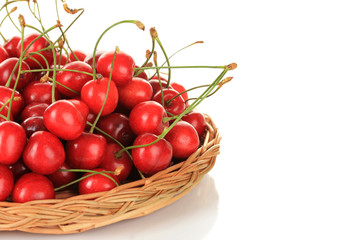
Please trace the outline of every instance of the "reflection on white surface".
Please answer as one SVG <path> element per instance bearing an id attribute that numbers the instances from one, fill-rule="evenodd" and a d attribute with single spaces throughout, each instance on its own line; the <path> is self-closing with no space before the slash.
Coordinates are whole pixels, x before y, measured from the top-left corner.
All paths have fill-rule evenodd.
<path id="1" fill-rule="evenodd" d="M 214 179 L 210 176 L 206 175 L 197 187 L 196 187 L 189 193 L 174 203 L 151 214 L 143 217 L 127 220 L 97 229 L 94 229 L 83 233 L 70 235 L 51 236 L 51 238 L 60 239 L 129 239 L 136 240 L 169 239 L 173 240 L 180 239 L 201 239 L 205 238 L 214 225 L 217 219 L 219 198 L 215 185 Z M 2 239 L 23 239 L 27 240 L 34 239 L 49 239 L 50 235 L 44 235 L 16 232 L 2 232 L 0 235 Z"/>

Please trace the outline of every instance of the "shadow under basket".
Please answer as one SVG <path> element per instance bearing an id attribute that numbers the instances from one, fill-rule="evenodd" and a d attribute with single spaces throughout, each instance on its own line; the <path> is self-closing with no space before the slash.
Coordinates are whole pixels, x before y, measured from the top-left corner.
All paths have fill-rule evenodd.
<path id="1" fill-rule="evenodd" d="M 58 193 L 57 199 L 45 200 L 38 200 L 25 203 L 0 202 L 0 231 L 18 231 L 47 234 L 68 234 L 81 232 L 115 223 L 124 220 L 140 217 L 149 214 L 174 202 L 184 196 L 199 184 L 205 174 L 209 172 L 213 167 L 219 151 L 221 137 L 215 125 L 210 117 L 205 115 L 207 123 L 207 131 L 201 147 L 186 160 L 157 173 L 150 177 L 121 185 L 109 191 L 91 194 L 79 195 L 64 195 L 64 193 Z"/>

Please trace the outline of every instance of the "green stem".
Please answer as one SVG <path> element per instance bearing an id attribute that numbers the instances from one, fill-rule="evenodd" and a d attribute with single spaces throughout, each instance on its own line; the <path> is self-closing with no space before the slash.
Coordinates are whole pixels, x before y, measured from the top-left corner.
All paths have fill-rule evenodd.
<path id="1" fill-rule="evenodd" d="M 49 68 L 47 69 L 36 69 L 26 70 L 22 70 L 21 73 L 34 72 L 40 72 L 49 71 L 53 71 L 53 69 L 49 69 Z M 92 76 L 92 73 L 82 71 L 73 69 L 60 69 L 60 71 L 76 72 L 79 73 L 86 74 L 90 76 Z"/>
<path id="2" fill-rule="evenodd" d="M 56 81 L 52 78 L 48 77 L 48 79 L 52 82 L 54 82 L 59 85 L 74 93 L 78 95 L 80 95 L 80 93 L 63 84 L 58 82 L 59 81 Z"/>
<path id="3" fill-rule="evenodd" d="M 70 25 L 63 31 L 62 32 L 62 33 L 54 43 L 54 44 L 58 42 L 62 36 L 66 35 L 65 34 L 69 29 L 79 18 L 84 12 L 84 9 L 77 9 L 82 12 L 70 23 Z M 59 21 L 59 16 L 58 19 Z"/>
<path id="4" fill-rule="evenodd" d="M 173 97 L 171 99 L 167 100 L 168 105 L 169 104 L 175 99 L 183 94 L 188 92 L 194 90 L 205 87 L 209 87 L 211 85 L 207 84 L 206 85 L 202 85 L 187 89 L 177 94 Z"/>
<path id="5" fill-rule="evenodd" d="M 149 61 L 151 58 L 154 52 L 155 48 L 155 40 L 156 39 L 152 38 L 152 50 L 151 50 L 149 55 L 146 59 L 146 61 L 140 66 L 142 67 L 146 66 Z M 135 70 L 134 77 L 136 77 L 145 70 L 137 70 L 136 72 Z"/>
<path id="6" fill-rule="evenodd" d="M 224 69 L 228 67 L 228 65 L 225 65 L 221 66 L 162 66 L 142 67 L 134 68 L 134 70 L 143 69 L 143 70 L 150 69 L 181 69 L 185 68 L 190 69 L 207 68 L 216 69 Z"/>
<path id="7" fill-rule="evenodd" d="M 10 13 L 8 9 L 8 5 L 5 6 L 6 10 L 6 11 L 10 20 L 12 23 L 21 34 L 21 31 L 16 24 L 15 24 L 10 15 Z"/>
<path id="8" fill-rule="evenodd" d="M 169 59 L 163 46 L 159 38 L 160 37 L 156 37 L 156 40 L 160 47 L 166 59 L 166 61 L 168 65 L 169 69 L 168 67 L 168 78 L 166 87 L 168 88 L 170 83 L 171 77 L 171 71 Z"/>

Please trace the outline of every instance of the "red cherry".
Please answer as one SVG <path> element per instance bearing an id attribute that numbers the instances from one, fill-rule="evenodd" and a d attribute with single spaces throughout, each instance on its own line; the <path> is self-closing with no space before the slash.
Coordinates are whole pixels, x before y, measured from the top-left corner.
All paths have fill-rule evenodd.
<path id="1" fill-rule="evenodd" d="M 94 123 L 97 117 L 97 115 L 91 112 L 90 111 L 87 117 L 87 122 L 90 122 L 92 124 Z M 86 123 L 85 131 L 89 131 L 91 128 L 91 126 L 87 124 Z"/>
<path id="2" fill-rule="evenodd" d="M 83 87 L 81 91 L 81 99 L 88 105 L 90 109 L 93 113 L 98 114 L 100 111 L 105 100 L 108 84 L 109 78 L 102 78 L 100 79 L 92 80 L 87 82 Z M 118 103 L 118 91 L 116 86 L 114 82 L 110 80 L 110 87 L 108 97 L 106 101 L 105 106 L 101 114 L 102 117 L 111 113 L 115 110 Z"/>
<path id="3" fill-rule="evenodd" d="M 50 105 L 45 111 L 43 117 L 46 128 L 52 133 L 58 137 L 64 140 L 72 140 L 78 138 L 84 130 L 85 128 L 86 121 L 83 117 L 78 109 L 74 105 L 74 104 L 67 100 L 58 100 Z"/>
<path id="4" fill-rule="evenodd" d="M 18 67 L 16 67 L 15 73 L 11 76 L 12 72 L 15 66 L 19 59 L 14 57 L 7 59 L 1 63 L 0 64 L 0 85 L 1 85 L 5 86 L 10 76 L 11 78 L 10 87 L 13 88 L 18 74 Z M 31 79 L 32 77 L 32 73 L 28 72 L 27 73 L 21 74 L 19 78 L 17 86 L 17 90 L 20 90 L 24 88 Z M 22 65 L 21 70 L 30 70 L 30 67 L 23 61 Z"/>
<path id="5" fill-rule="evenodd" d="M 52 102 L 52 85 L 54 85 L 50 82 L 46 82 L 34 81 L 28 84 L 25 88 L 23 92 L 23 96 L 25 100 L 25 104 L 27 105 L 34 102 L 51 104 Z M 55 88 L 55 100 L 59 100 L 60 99 L 60 95 L 59 91 Z"/>
<path id="6" fill-rule="evenodd" d="M 167 79 L 161 76 L 160 75 L 160 80 L 167 82 Z M 158 79 L 158 75 L 156 75 L 151 78 L 158 81 L 159 77 Z"/>
<path id="7" fill-rule="evenodd" d="M 147 80 L 148 80 L 148 77 L 145 71 L 142 71 L 141 73 L 137 75 L 137 77 Z M 135 65 L 135 68 L 138 68 L 140 66 Z M 135 75 L 135 72 L 134 73 Z"/>
<path id="8" fill-rule="evenodd" d="M 55 199 L 55 193 L 53 185 L 51 181 L 46 177 L 42 175 L 34 173 L 27 173 L 20 178 L 15 184 L 12 193 L 12 197 L 13 201 L 19 203 L 24 203 L 34 200 Z"/>
<path id="9" fill-rule="evenodd" d="M 18 57 L 17 53 L 18 49 L 17 48 L 18 44 L 21 40 L 21 37 L 19 36 L 13 36 L 13 37 L 6 41 L 3 46 L 5 50 L 6 50 L 9 55 L 9 57 Z"/>
<path id="10" fill-rule="evenodd" d="M 71 141 L 67 141 L 65 146 L 66 152 L 66 157 L 67 161 L 71 167 L 75 168 L 86 169 L 93 169 L 97 167 L 102 163 L 103 157 L 105 153 L 107 143 L 104 137 L 100 135 L 96 134 L 88 133 L 84 132 L 77 138 Z"/>
<path id="11" fill-rule="evenodd" d="M 6 119 L 8 112 L 8 105 L 4 107 L 2 106 L 4 105 L 1 101 L 0 103 L 0 108 L 2 107 L 4 108 L 0 111 L 0 115 L 4 116 L 2 117 L 0 117 L 0 123 L 6 121 L 3 117 L 5 117 Z M 10 119 L 12 122 L 13 118 L 11 112 L 10 115 Z"/>
<path id="12" fill-rule="evenodd" d="M 8 53 L 7 52 L 4 47 L 0 46 L 0 63 L 4 61 L 5 60 L 10 57 Z"/>
<path id="13" fill-rule="evenodd" d="M 64 85 L 77 92 L 80 93 L 81 90 L 84 84 L 89 81 L 92 80 L 92 76 L 83 73 L 66 71 L 59 71 L 56 76 L 56 80 L 61 84 Z M 76 70 L 84 72 L 92 73 L 92 68 L 86 63 L 79 61 L 75 61 L 70 63 L 69 63 L 62 68 L 65 69 L 69 69 Z M 60 85 L 57 85 L 58 90 L 64 95 L 68 97 L 75 97 L 79 95 L 71 91 Z"/>
<path id="14" fill-rule="evenodd" d="M 145 80 L 141 78 L 134 78 L 127 84 L 118 88 L 119 96 L 119 103 L 128 109 L 132 109 L 138 103 L 151 100 L 151 99 L 153 95 L 153 91 L 151 86 L 148 81 Z"/>
<path id="15" fill-rule="evenodd" d="M 26 52 L 25 54 L 29 54 L 32 56 L 24 60 L 29 66 L 31 69 L 35 69 L 46 68 L 46 63 L 44 59 L 45 58 L 49 66 L 52 65 L 53 61 L 53 55 L 52 50 L 45 50 L 40 52 L 39 51 L 40 55 L 36 54 L 30 54 L 40 50 L 46 48 L 50 45 L 48 41 L 47 41 L 45 37 L 42 36 L 34 42 L 29 48 Z M 41 34 L 37 33 L 33 33 L 24 37 L 23 50 L 25 50 L 31 43 L 34 40 Z M 21 41 L 19 41 L 17 48 L 18 53 L 17 56 L 20 56 L 21 46 Z M 43 57 L 39 56 L 42 55 Z"/>
<path id="16" fill-rule="evenodd" d="M 162 90 L 161 89 L 160 85 L 159 80 L 155 79 L 151 79 L 149 82 L 153 89 L 153 95 L 155 95 L 158 91 Z M 166 89 L 167 82 L 165 81 L 161 81 L 161 85 L 164 91 L 165 88 Z"/>
<path id="17" fill-rule="evenodd" d="M 19 160 L 26 144 L 26 134 L 24 129 L 18 123 L 10 121 L 5 121 L 0 123 L 0 164 L 10 165 L 14 163 Z"/>
<path id="18" fill-rule="evenodd" d="M 22 95 L 17 91 L 15 89 L 14 97 L 18 98 L 12 102 L 11 112 L 15 119 L 17 117 L 23 109 L 24 107 L 24 99 Z M 9 98 L 10 100 L 13 90 L 13 89 L 4 86 L 0 86 L 0 102 L 5 103 Z M 8 104 L 7 106 L 9 106 Z"/>
<path id="19" fill-rule="evenodd" d="M 206 121 L 204 115 L 199 112 L 195 111 L 191 111 L 191 112 L 183 116 L 182 119 L 183 120 L 189 123 L 195 128 L 197 132 L 199 137 L 203 136 L 203 135 L 205 132 L 207 126 L 206 125 Z"/>
<path id="20" fill-rule="evenodd" d="M 25 107 L 22 112 L 20 117 L 21 121 L 25 121 L 26 119 L 30 117 L 43 116 L 43 114 L 46 109 L 49 105 L 50 104 L 42 103 L 33 102 L 25 106 Z"/>
<path id="21" fill-rule="evenodd" d="M 185 108 L 185 103 L 184 99 L 180 96 L 179 96 L 174 99 L 171 98 L 175 97 L 179 93 L 175 90 L 171 89 L 164 89 L 163 91 L 164 103 L 164 107 L 166 111 L 174 115 L 179 115 L 184 112 Z M 159 91 L 154 95 L 153 100 L 161 104 L 162 104 L 162 95 L 161 91 Z"/>
<path id="22" fill-rule="evenodd" d="M 24 120 L 21 124 L 21 125 L 24 129 L 28 138 L 35 132 L 40 131 L 47 131 L 47 130 L 44 124 L 43 117 L 39 116 L 35 116 L 37 117 L 30 117 Z"/>
<path id="23" fill-rule="evenodd" d="M 120 157 L 116 158 L 116 153 L 123 149 L 122 147 L 115 143 L 108 143 L 107 146 L 106 151 L 101 164 L 100 167 L 109 171 L 114 171 L 119 168 L 121 168 L 121 171 L 119 175 L 115 175 L 120 182 L 126 179 L 127 179 L 131 172 L 133 165 L 131 160 L 129 156 L 126 152 L 123 152 Z"/>
<path id="24" fill-rule="evenodd" d="M 176 82 L 172 82 L 171 81 L 170 86 L 179 93 L 186 91 L 185 87 L 180 84 Z M 181 95 L 181 96 L 185 102 L 188 98 L 188 93 L 186 92 L 182 94 Z"/>
<path id="25" fill-rule="evenodd" d="M 76 180 L 78 178 L 78 174 L 76 172 L 64 171 L 57 171 L 47 176 L 52 182 L 54 186 L 56 188 L 67 184 L 71 182 Z M 64 162 L 62 166 L 58 169 L 62 169 L 62 170 L 66 169 L 67 170 L 72 168 L 65 162 Z"/>
<path id="26" fill-rule="evenodd" d="M 0 164 L 0 201 L 4 201 L 8 198 L 12 191 L 14 184 L 14 178 L 12 173 L 7 166 L 3 165 Z"/>
<path id="27" fill-rule="evenodd" d="M 195 129 L 192 125 L 187 122 L 183 121 L 180 121 L 175 124 L 175 126 L 166 134 L 165 139 L 171 144 L 173 151 L 173 156 L 176 158 L 186 158 L 196 151 L 200 144 L 199 137 Z"/>
<path id="28" fill-rule="evenodd" d="M 159 141 L 149 146 L 145 147 L 136 148 L 132 149 L 133 162 L 137 169 L 143 173 L 147 175 L 152 175 L 168 167 L 170 164 L 172 157 L 172 147 L 169 142 L 164 139 L 160 139 Z M 158 136 L 148 133 L 139 135 L 134 142 L 134 146 L 148 144 L 156 140 Z"/>
<path id="29" fill-rule="evenodd" d="M 87 120 L 89 113 L 89 108 L 83 101 L 76 99 L 71 99 L 67 100 L 70 101 L 79 111 L 85 120 L 86 118 Z"/>
<path id="30" fill-rule="evenodd" d="M 133 131 L 137 136 L 143 133 L 151 133 L 159 135 L 163 132 L 164 128 L 169 126 L 169 122 L 164 122 L 163 120 L 167 115 L 165 109 L 158 103 L 154 101 L 145 101 L 147 102 L 142 102 L 136 105 L 132 110 L 130 114 L 129 119 L 130 126 Z"/>
<path id="31" fill-rule="evenodd" d="M 100 118 L 96 126 L 117 140 L 122 144 L 125 146 L 127 146 L 131 144 L 135 138 L 135 134 L 131 130 L 128 117 L 120 113 L 112 113 L 108 115 Z M 107 142 L 113 142 L 113 141 L 110 137 L 104 136 L 106 138 Z"/>
<path id="32" fill-rule="evenodd" d="M 76 61 L 77 61 L 75 57 L 74 58 L 74 53 L 75 55 L 78 59 L 80 61 L 84 61 L 85 57 L 86 59 L 87 54 L 84 52 L 80 50 L 73 50 L 73 53 L 70 53 L 70 60 L 71 62 Z"/>
<path id="33" fill-rule="evenodd" d="M 60 140 L 56 136 L 49 132 L 45 131 L 39 131 L 32 134 L 28 141 L 23 153 L 23 160 L 26 166 L 31 170 L 36 173 L 43 174 L 43 175 L 55 173 L 65 161 L 65 153 L 64 148 Z"/>
<path id="34" fill-rule="evenodd" d="M 116 184 L 110 179 L 100 174 L 95 174 L 80 181 L 79 184 L 79 193 L 82 194 L 87 194 L 99 192 L 108 191 L 116 187 Z M 111 177 L 118 183 L 119 183 L 115 175 L 108 173 L 104 173 L 107 175 Z M 98 168 L 100 169 L 95 169 L 95 171 L 99 172 L 106 171 L 103 169 Z M 93 173 L 88 173 L 83 176 L 87 176 L 91 174 Z"/>
<path id="35" fill-rule="evenodd" d="M 121 51 L 119 51 L 116 55 L 113 68 L 111 80 L 114 81 L 117 86 L 125 85 L 131 81 L 133 76 L 134 61 L 131 56 Z M 97 72 L 101 74 L 101 75 L 109 78 L 114 55 L 114 51 L 110 51 L 112 52 L 107 52 L 101 55 L 98 60 L 97 68 Z"/>
<path id="36" fill-rule="evenodd" d="M 22 176 L 27 173 L 31 172 L 30 171 L 26 165 L 24 163 L 22 159 L 19 160 L 13 164 L 8 166 L 14 177 L 15 182 L 16 181 Z"/>
<path id="37" fill-rule="evenodd" d="M 56 55 L 57 63 L 56 61 L 57 66 L 60 62 L 60 65 L 65 65 L 69 62 L 67 56 L 63 51 L 60 58 L 60 52 L 57 52 Z"/>
<path id="38" fill-rule="evenodd" d="M 88 54 L 84 60 L 84 62 L 88 64 L 92 67 L 93 65 L 93 54 Z M 95 58 L 95 68 L 97 67 L 97 63 L 100 56 L 106 52 L 104 51 L 96 51 Z"/>

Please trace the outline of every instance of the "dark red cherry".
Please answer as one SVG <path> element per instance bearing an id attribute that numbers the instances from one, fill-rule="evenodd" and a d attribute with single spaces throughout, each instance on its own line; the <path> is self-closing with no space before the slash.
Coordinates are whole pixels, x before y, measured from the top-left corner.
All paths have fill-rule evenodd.
<path id="1" fill-rule="evenodd" d="M 11 165 L 9 165 L 9 168 L 12 173 L 14 177 L 15 182 L 16 181 L 22 176 L 25 174 L 30 172 L 30 170 L 24 163 L 22 159 L 18 160 L 18 161 Z"/>
<path id="2" fill-rule="evenodd" d="M 21 125 L 15 122 L 11 121 L 5 121 L 0 123 L 0 164 L 10 165 L 14 163 L 19 160 L 21 156 L 27 141 L 26 136 L 25 130 L 21 126 Z"/>
<path id="3" fill-rule="evenodd" d="M 4 61 L 5 60 L 10 57 L 6 50 L 1 45 L 0 48 L 0 63 Z"/>
<path id="4" fill-rule="evenodd" d="M 88 64 L 92 67 L 93 67 L 93 54 L 88 54 L 84 60 L 84 62 Z M 96 51 L 95 58 L 95 68 L 97 67 L 97 63 L 100 56 L 106 52 L 104 51 Z"/>
<path id="5" fill-rule="evenodd" d="M 14 98 L 16 98 L 12 103 L 11 112 L 14 118 L 17 118 L 19 114 L 20 114 L 24 107 L 24 99 L 22 95 L 17 91 L 15 91 L 14 96 Z M 4 86 L 0 86 L 0 102 L 4 103 L 11 98 L 11 97 L 13 90 L 13 89 Z"/>
<path id="6" fill-rule="evenodd" d="M 7 166 L 0 164 L 0 201 L 5 201 L 10 195 L 13 189 L 14 183 L 14 178 L 12 173 Z"/>
<path id="7" fill-rule="evenodd" d="M 31 135 L 25 148 L 23 154 L 23 160 L 26 166 L 31 170 L 36 173 L 45 175 L 54 173 L 62 166 L 65 160 L 65 151 L 63 146 L 60 140 L 56 136 L 49 132 L 45 131 L 37 131 Z"/>
<path id="8" fill-rule="evenodd" d="M 168 167 L 170 164 L 172 157 L 172 148 L 169 142 L 164 139 L 160 139 L 159 141 L 149 146 L 145 147 L 141 147 L 132 149 L 133 162 L 137 169 L 146 175 L 152 175 Z M 148 144 L 154 142 L 158 138 L 156 135 L 148 133 L 139 135 L 134 142 L 134 146 Z"/>
<path id="9" fill-rule="evenodd" d="M 164 89 L 162 94 L 160 90 L 153 96 L 153 100 L 161 104 L 164 102 L 164 107 L 166 111 L 176 116 L 179 115 L 184 112 L 186 106 L 185 103 L 184 99 L 180 96 L 179 96 L 174 99 L 173 98 L 180 93 L 173 89 Z M 164 98 L 164 101 L 162 101 L 162 98 Z"/>
<path id="10" fill-rule="evenodd" d="M 87 54 L 84 52 L 80 50 L 73 50 L 73 53 L 70 53 L 70 58 L 71 62 L 76 61 L 77 61 L 73 54 L 75 54 L 78 59 L 78 61 L 84 61 L 85 57 L 86 59 Z"/>
<path id="11" fill-rule="evenodd" d="M 41 103 L 51 104 L 52 102 L 52 88 L 53 84 L 51 82 L 47 82 L 33 81 L 28 84 L 25 88 L 23 92 L 23 96 L 25 100 L 25 104 L 27 105 L 34 102 Z M 55 88 L 55 100 L 59 100 L 60 99 L 60 95 L 59 91 Z"/>
<path id="12" fill-rule="evenodd" d="M 134 61 L 131 56 L 121 51 L 119 51 L 116 55 L 112 72 L 112 76 L 111 80 L 118 86 L 126 85 L 128 83 L 132 80 L 133 76 Z M 103 54 L 99 57 L 97 65 L 97 72 L 103 76 L 109 78 L 114 55 L 114 51 L 110 51 Z"/>
<path id="13" fill-rule="evenodd" d="M 21 124 L 21 125 L 24 129 L 26 133 L 27 138 L 31 138 L 30 137 L 34 132 L 41 131 L 47 131 L 47 130 L 44 124 L 43 117 L 41 116 L 37 116 L 35 117 L 30 117 L 24 120 Z"/>
<path id="14" fill-rule="evenodd" d="M 52 182 L 55 188 L 65 185 L 71 182 L 76 180 L 78 178 L 78 174 L 76 172 L 64 171 L 57 171 L 47 176 Z M 65 161 L 62 166 L 58 169 L 61 170 L 67 170 L 71 169 L 71 168 Z M 67 187 L 66 189 L 68 189 Z"/>
<path id="15" fill-rule="evenodd" d="M 116 187 L 116 185 L 114 182 L 115 180 L 118 184 L 119 183 L 115 175 L 108 173 L 104 173 L 107 175 L 111 177 L 114 181 L 100 174 L 96 174 L 88 177 L 84 179 L 79 182 L 79 193 L 82 194 L 87 194 L 99 192 L 108 191 Z M 95 169 L 95 171 L 100 172 L 105 171 L 104 169 L 98 168 L 100 169 Z M 87 173 L 83 176 L 87 176 L 91 174 L 93 173 Z"/>
<path id="16" fill-rule="evenodd" d="M 158 79 L 151 79 L 149 82 L 153 89 L 153 95 L 155 95 L 158 91 L 162 90 L 161 89 L 160 85 L 161 87 L 162 85 L 163 90 L 166 89 L 167 82 L 162 80 L 161 83 L 161 86 L 160 84 Z M 171 88 L 170 86 L 169 88 Z"/>
<path id="17" fill-rule="evenodd" d="M 13 37 L 9 39 L 5 42 L 3 46 L 4 48 L 7 52 L 10 58 L 11 57 L 18 57 L 18 51 L 17 47 L 19 42 L 21 41 L 21 37 L 19 36 L 13 36 Z"/>
<path id="18" fill-rule="evenodd" d="M 26 120 L 26 119 L 30 117 L 43 116 L 44 112 L 49 105 L 49 104 L 44 103 L 40 103 L 34 102 L 27 105 L 26 105 L 21 114 L 20 118 L 22 122 Z"/>
<path id="19" fill-rule="evenodd" d="M 134 78 L 127 84 L 118 88 L 119 96 L 119 103 L 128 109 L 132 109 L 138 103 L 151 100 L 151 99 L 153 95 L 153 91 L 151 86 L 148 81 L 144 79 L 136 77 L 137 78 Z"/>
<path id="20" fill-rule="evenodd" d="M 11 79 L 10 86 L 12 88 L 14 87 L 18 73 L 18 68 L 17 66 L 13 75 L 11 75 L 13 70 L 17 63 L 19 59 L 14 57 L 5 60 L 1 63 L 0 64 L 0 85 L 5 86 L 9 78 Z M 32 78 L 32 73 L 28 72 L 20 75 L 16 89 L 17 90 L 22 90 Z M 30 67 L 23 61 L 21 68 L 21 70 L 30 70 Z"/>
<path id="21" fill-rule="evenodd" d="M 101 165 L 106 149 L 107 144 L 105 138 L 101 135 L 84 132 L 77 138 L 71 141 L 67 141 L 65 146 L 66 152 L 66 157 L 67 161 L 72 168 L 79 169 L 93 169 Z"/>
<path id="22" fill-rule="evenodd" d="M 35 200 L 54 199 L 55 197 L 55 193 L 53 185 L 51 181 L 46 177 L 42 175 L 35 173 L 27 173 L 20 178 L 15 184 L 12 193 L 12 197 L 13 201 L 19 203 L 23 203 Z"/>

